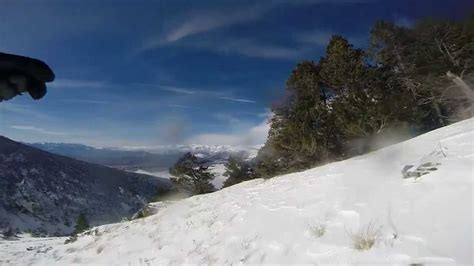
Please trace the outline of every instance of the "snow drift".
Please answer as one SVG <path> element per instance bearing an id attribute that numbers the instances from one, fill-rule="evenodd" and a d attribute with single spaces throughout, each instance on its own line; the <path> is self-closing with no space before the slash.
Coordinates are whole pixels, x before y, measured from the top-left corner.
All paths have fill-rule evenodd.
<path id="1" fill-rule="evenodd" d="M 0 256 L 0 262 L 16 264 L 35 263 L 48 265 L 77 263 L 136 264 L 249 264 L 276 263 L 280 264 L 311 263 L 353 264 L 358 263 L 404 265 L 414 263 L 447 265 L 452 264 L 472 265 L 473 217 L 472 193 L 473 189 L 474 133 L 474 118 L 423 135 L 372 153 L 301 172 L 277 177 L 269 180 L 253 180 L 207 195 L 197 196 L 165 205 L 153 216 L 129 222 L 98 227 L 71 244 L 63 244 L 65 238 L 51 239 L 42 241 L 27 239 L 0 243 L 5 255 Z M 355 249 L 358 233 L 368 231 L 374 235 L 374 246 L 366 250 Z"/>

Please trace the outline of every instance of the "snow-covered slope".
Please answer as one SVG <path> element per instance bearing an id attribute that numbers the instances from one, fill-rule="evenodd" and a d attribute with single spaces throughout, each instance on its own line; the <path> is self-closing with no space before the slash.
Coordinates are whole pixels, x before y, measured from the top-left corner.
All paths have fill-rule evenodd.
<path id="1" fill-rule="evenodd" d="M 31 243 L 27 240 L 0 242 L 0 262 L 15 264 L 36 263 L 45 265 L 83 263 L 154 265 L 163 264 L 249 264 L 272 263 L 284 264 L 307 263 L 356 264 L 354 263 L 405 265 L 412 263 L 447 265 L 452 264 L 472 265 L 473 188 L 474 134 L 474 120 L 470 119 L 432 132 L 376 152 L 301 172 L 282 176 L 267 180 L 255 180 L 239 184 L 208 195 L 196 196 L 164 206 L 157 214 L 140 220 L 97 227 L 91 234 L 80 237 L 76 243 L 64 245 L 62 239 Z M 370 223 L 378 241 L 370 250 L 361 251 L 353 248 L 358 230 L 366 231 Z M 411 178 L 403 179 L 402 170 Z M 427 173 L 417 178 L 418 173 Z"/>

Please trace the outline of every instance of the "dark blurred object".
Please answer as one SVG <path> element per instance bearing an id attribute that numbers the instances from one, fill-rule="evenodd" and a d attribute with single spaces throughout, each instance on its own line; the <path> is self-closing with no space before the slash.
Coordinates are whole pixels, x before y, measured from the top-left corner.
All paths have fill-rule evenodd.
<path id="1" fill-rule="evenodd" d="M 3 53 L 0 53 L 0 102 L 2 101 L 11 99 L 18 95 L 28 92 L 32 98 L 36 100 L 41 98 L 45 95 L 47 90 L 45 83 L 53 81 L 55 77 L 55 75 L 48 65 L 42 61 L 27 57 Z"/>

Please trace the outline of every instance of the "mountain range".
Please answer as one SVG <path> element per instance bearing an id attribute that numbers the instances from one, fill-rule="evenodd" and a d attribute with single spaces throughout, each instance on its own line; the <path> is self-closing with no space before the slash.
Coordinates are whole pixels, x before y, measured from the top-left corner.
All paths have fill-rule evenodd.
<path id="1" fill-rule="evenodd" d="M 192 153 L 203 160 L 207 161 L 211 164 L 223 163 L 232 155 L 250 158 L 255 156 L 260 146 L 242 147 L 238 147 L 223 145 L 215 145 L 211 146 L 203 145 L 172 145 L 162 146 L 140 147 L 104 148 L 93 147 L 80 144 L 60 143 L 24 143 L 26 144 L 45 151 L 70 157 L 77 159 L 125 170 L 135 172 L 139 170 L 149 172 L 165 172 L 183 155 L 188 152 Z"/>

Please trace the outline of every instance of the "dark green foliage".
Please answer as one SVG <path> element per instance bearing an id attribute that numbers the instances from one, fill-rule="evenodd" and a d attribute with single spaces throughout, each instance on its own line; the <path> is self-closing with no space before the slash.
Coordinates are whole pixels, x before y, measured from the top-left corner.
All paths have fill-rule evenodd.
<path id="1" fill-rule="evenodd" d="M 215 176 L 208 170 L 208 166 L 201 162 L 199 162 L 198 158 L 188 152 L 184 156 L 180 158 L 174 166 L 169 171 L 172 177 L 169 179 L 176 185 L 189 191 L 194 194 L 202 194 L 209 193 L 215 191 L 214 187 L 211 183 Z"/>
<path id="2" fill-rule="evenodd" d="M 305 61 L 298 64 L 288 79 L 286 86 L 286 97 L 272 108 L 274 114 L 266 144 L 259 152 L 254 161 L 257 175 L 264 178 L 308 168 L 313 166 L 367 152 L 379 146 L 374 145 L 375 141 L 399 134 L 400 129 L 407 131 L 406 137 L 425 132 L 471 116 L 474 97 L 472 86 L 474 82 L 474 14 L 463 21 L 435 20 L 422 20 L 415 24 L 413 28 L 404 28 L 389 22 L 377 22 L 372 29 L 369 49 L 365 51 L 355 48 L 342 36 L 333 36 L 328 45 L 325 56 L 317 62 Z"/>
<path id="3" fill-rule="evenodd" d="M 90 226 L 87 219 L 85 214 L 81 212 L 77 219 L 76 225 L 72 234 L 72 235 L 76 235 L 81 233 L 91 228 L 90 227 Z"/>
<path id="4" fill-rule="evenodd" d="M 86 217 L 85 213 L 81 212 L 78 217 L 77 220 L 74 230 L 69 238 L 65 240 L 65 244 L 73 243 L 73 242 L 77 241 L 78 235 L 90 229 L 90 226 Z"/>
<path id="5" fill-rule="evenodd" d="M 287 80 L 287 98 L 272 109 L 274 113 L 267 143 L 258 154 L 256 161 L 258 174 L 263 177 L 271 176 L 275 174 L 288 172 L 312 166 L 314 161 L 323 161 L 332 158 L 335 151 L 339 149 L 338 139 L 341 133 L 331 126 L 334 122 L 329 111 L 330 105 L 335 91 L 323 85 L 320 74 L 320 67 L 313 62 L 306 61 L 298 65 Z"/>
<path id="6" fill-rule="evenodd" d="M 462 22 L 456 21 L 425 19 L 416 23 L 412 29 L 403 28 L 387 22 L 378 22 L 372 31 L 371 46 L 371 57 L 391 74 L 391 84 L 398 84 L 398 90 L 407 92 L 411 95 L 411 99 L 417 106 L 413 117 L 421 131 L 430 130 L 464 118 L 472 116 L 471 104 L 474 99 L 472 89 L 469 84 L 474 82 L 474 37 L 473 14 Z"/>
<path id="7" fill-rule="evenodd" d="M 253 179 L 256 177 L 255 172 L 252 165 L 250 161 L 247 161 L 241 158 L 231 156 L 228 160 L 226 164 L 225 163 L 226 170 L 224 174 L 227 178 L 224 183 L 224 187 L 226 187 L 237 184 L 241 182 Z"/>
<path id="8" fill-rule="evenodd" d="M 157 202 L 161 201 L 165 198 L 175 192 L 171 189 L 167 187 L 161 187 L 157 189 L 157 194 L 153 196 L 150 200 L 150 202 Z"/>
<path id="9" fill-rule="evenodd" d="M 332 37 L 327 47 L 326 56 L 320 60 L 320 78 L 323 82 L 325 86 L 332 88 L 337 94 L 342 94 L 358 87 L 362 84 L 366 67 L 364 60 L 364 52 L 360 49 L 355 49 L 346 39 L 337 35 Z"/>
<path id="10" fill-rule="evenodd" d="M 151 215 L 152 213 L 149 207 L 147 206 L 144 207 L 140 210 L 138 212 L 134 218 L 135 219 L 139 219 L 147 217 Z"/>

